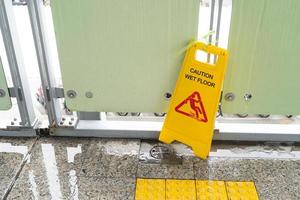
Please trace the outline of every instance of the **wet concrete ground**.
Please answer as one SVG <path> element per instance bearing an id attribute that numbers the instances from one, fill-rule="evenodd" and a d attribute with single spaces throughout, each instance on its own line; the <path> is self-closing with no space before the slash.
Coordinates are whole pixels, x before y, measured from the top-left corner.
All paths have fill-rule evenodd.
<path id="1" fill-rule="evenodd" d="M 119 200 L 134 199 L 136 178 L 166 178 L 189 179 L 231 180 L 240 181 L 246 180 L 255 182 L 261 200 L 300 200 L 300 147 L 294 144 L 283 145 L 265 144 L 249 144 L 245 145 L 214 143 L 209 159 L 204 161 L 194 157 L 191 151 L 183 145 L 177 144 L 171 146 L 179 159 L 170 158 L 154 159 L 150 156 L 149 151 L 157 143 L 152 141 L 128 140 L 115 140 L 91 138 L 55 138 L 0 138 L 0 196 L 4 199 L 98 199 Z"/>

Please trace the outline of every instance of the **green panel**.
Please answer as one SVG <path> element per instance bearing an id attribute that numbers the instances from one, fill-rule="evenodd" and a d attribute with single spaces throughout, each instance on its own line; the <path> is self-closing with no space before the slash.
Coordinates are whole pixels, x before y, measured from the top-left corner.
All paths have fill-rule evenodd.
<path id="1" fill-rule="evenodd" d="M 52 0 L 51 5 L 55 31 L 56 35 L 63 81 L 65 91 L 75 90 L 77 94 L 75 99 L 66 98 L 68 109 L 84 111 L 129 111 L 152 112 L 161 112 L 166 110 L 168 102 L 163 95 L 167 92 L 172 92 L 184 57 L 182 51 L 190 40 L 197 38 L 199 7 L 199 0 L 90 0 Z M 93 97 L 88 99 L 85 95 L 89 91 L 93 93 Z"/>
<path id="2" fill-rule="evenodd" d="M 300 47 L 300 0 L 233 0 L 232 16 L 231 23 L 229 43 L 229 51 L 230 55 L 228 69 L 224 85 L 224 94 L 231 92 L 235 95 L 234 101 L 222 101 L 224 113 L 273 114 L 300 114 L 300 61 L 299 57 Z M 252 98 L 246 102 L 244 94 L 251 94 Z"/>
<path id="3" fill-rule="evenodd" d="M 11 108 L 12 104 L 11 105 L 11 100 L 9 96 L 7 83 L 6 80 L 3 68 L 1 60 L 1 57 L 0 60 L 0 90 L 1 90 L 0 92 L 3 92 L 4 90 L 5 96 L 1 97 L 1 94 L 0 97 L 0 110 L 7 110 Z"/>

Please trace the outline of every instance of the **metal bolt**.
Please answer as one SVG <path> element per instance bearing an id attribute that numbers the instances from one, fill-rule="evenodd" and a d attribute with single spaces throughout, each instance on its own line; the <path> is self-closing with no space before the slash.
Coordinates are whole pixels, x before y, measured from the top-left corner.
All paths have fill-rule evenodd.
<path id="1" fill-rule="evenodd" d="M 0 97 L 5 97 L 6 96 L 6 92 L 2 89 L 0 89 Z"/>
<path id="2" fill-rule="evenodd" d="M 116 113 L 120 116 L 127 116 L 128 114 L 128 112 L 118 112 Z"/>
<path id="3" fill-rule="evenodd" d="M 235 97 L 234 93 L 226 93 L 224 98 L 225 98 L 226 101 L 232 101 L 236 98 Z"/>
<path id="4" fill-rule="evenodd" d="M 67 96 L 72 99 L 76 97 L 77 95 L 77 93 L 73 90 L 68 90 L 67 92 Z"/>
<path id="5" fill-rule="evenodd" d="M 245 94 L 244 97 L 245 101 L 247 101 L 251 100 L 252 96 L 251 94 Z"/>
<path id="6" fill-rule="evenodd" d="M 172 94 L 168 92 L 167 91 L 164 95 L 167 100 L 169 100 L 172 96 Z"/>
<path id="7" fill-rule="evenodd" d="M 70 120 L 69 125 L 72 125 L 72 121 L 71 122 Z"/>
<path id="8" fill-rule="evenodd" d="M 61 120 L 60 125 L 63 125 L 65 123 L 62 121 Z"/>
<path id="9" fill-rule="evenodd" d="M 17 121 L 17 118 L 12 119 L 15 121 Z"/>
<path id="10" fill-rule="evenodd" d="M 140 116 L 141 113 L 139 112 L 131 112 L 131 115 L 134 116 Z"/>
<path id="11" fill-rule="evenodd" d="M 88 98 L 92 98 L 93 97 L 93 93 L 89 91 L 85 93 L 85 96 Z"/>
<path id="12" fill-rule="evenodd" d="M 151 148 L 150 153 L 151 157 L 158 159 L 163 159 L 166 154 L 170 154 L 171 152 L 171 150 L 166 146 L 158 145 L 156 145 Z"/>
<path id="13" fill-rule="evenodd" d="M 12 120 L 11 125 L 14 125 L 14 122 Z"/>
<path id="14" fill-rule="evenodd" d="M 236 114 L 237 116 L 241 118 L 245 118 L 248 117 L 248 114 Z"/>
<path id="15" fill-rule="evenodd" d="M 166 115 L 166 113 L 155 113 L 153 114 L 157 117 L 162 117 Z"/>
<path id="16" fill-rule="evenodd" d="M 267 114 L 259 114 L 258 116 L 262 118 L 267 118 L 271 115 Z"/>
<path id="17" fill-rule="evenodd" d="M 67 120 L 63 117 L 62 120 L 63 121 Z"/>

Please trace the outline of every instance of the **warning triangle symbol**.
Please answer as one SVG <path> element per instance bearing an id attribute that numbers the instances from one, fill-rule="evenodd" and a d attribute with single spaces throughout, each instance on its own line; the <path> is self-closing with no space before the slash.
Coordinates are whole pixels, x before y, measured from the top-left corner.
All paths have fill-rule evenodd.
<path id="1" fill-rule="evenodd" d="M 206 122 L 208 121 L 207 117 L 200 94 L 196 91 L 197 92 L 194 92 L 188 97 L 184 100 L 177 106 L 175 107 L 175 111 L 182 114 L 195 119 L 199 121 L 207 123 Z"/>

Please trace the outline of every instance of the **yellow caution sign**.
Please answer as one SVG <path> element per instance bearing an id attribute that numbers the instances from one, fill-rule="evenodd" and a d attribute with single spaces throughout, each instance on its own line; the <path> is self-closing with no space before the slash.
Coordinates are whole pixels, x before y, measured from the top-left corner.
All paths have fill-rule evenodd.
<path id="1" fill-rule="evenodd" d="M 228 55 L 226 50 L 211 45 L 207 45 L 203 43 L 197 42 L 192 45 L 188 50 L 186 54 L 182 69 L 180 73 L 165 121 L 159 139 L 161 141 L 169 144 L 175 140 L 191 146 L 195 154 L 201 158 L 205 159 L 209 153 L 213 135 L 214 125 L 216 115 L 222 87 L 225 71 L 227 64 Z M 210 64 L 198 61 L 196 58 L 197 51 L 202 51 L 217 56 L 216 64 Z"/>

